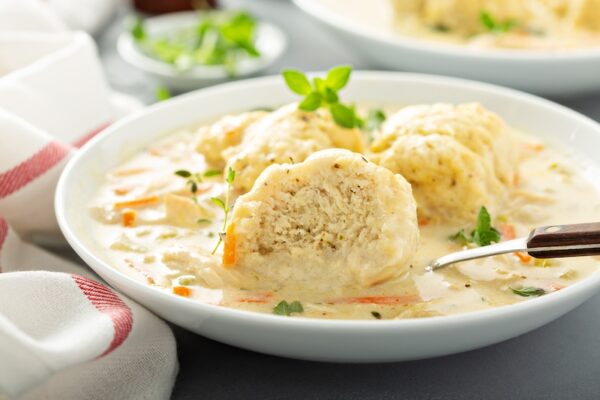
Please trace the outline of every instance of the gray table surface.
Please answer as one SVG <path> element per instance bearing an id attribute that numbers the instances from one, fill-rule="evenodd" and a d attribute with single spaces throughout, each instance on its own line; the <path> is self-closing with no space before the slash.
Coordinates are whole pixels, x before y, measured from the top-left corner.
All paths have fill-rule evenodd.
<path id="1" fill-rule="evenodd" d="M 523 336 L 483 349 L 441 358 L 411 362 L 363 365 L 316 363 L 279 358 L 242 350 L 213 341 L 173 326 L 178 345 L 180 370 L 172 399 L 474 399 L 600 399 L 600 296 L 596 296 L 585 304 L 556 321 Z M 290 45 L 284 56 L 264 74 L 276 74 L 284 67 L 294 67 L 305 70 L 322 70 L 341 63 L 351 64 L 357 69 L 381 69 L 353 52 L 351 44 L 339 42 L 286 0 L 246 0 L 245 5 L 259 16 L 276 23 L 286 31 Z M 153 102 L 156 83 L 120 60 L 114 49 L 116 37 L 122 26 L 125 10 L 98 38 L 99 48 L 109 81 L 113 88 L 134 96 L 147 103 Z M 600 121 L 600 95 L 573 99 L 554 99 Z M 237 0 L 227 0 L 228 5 Z"/>

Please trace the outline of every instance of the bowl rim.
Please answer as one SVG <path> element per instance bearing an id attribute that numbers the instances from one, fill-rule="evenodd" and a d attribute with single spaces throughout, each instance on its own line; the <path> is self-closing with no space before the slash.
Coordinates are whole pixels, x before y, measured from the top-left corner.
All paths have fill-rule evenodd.
<path id="1" fill-rule="evenodd" d="M 79 239 L 75 228 L 71 226 L 66 207 L 69 190 L 74 185 L 72 175 L 78 168 L 80 162 L 93 153 L 98 145 L 111 136 L 120 134 L 131 124 L 160 111 L 177 108 L 182 104 L 208 99 L 214 94 L 235 93 L 272 85 L 281 78 L 276 75 L 225 83 L 187 93 L 165 101 L 153 104 L 114 123 L 84 145 L 69 161 L 62 172 L 55 191 L 55 212 L 59 226 L 67 241 L 82 259 L 99 275 L 127 287 L 134 287 L 138 292 L 178 307 L 191 308 L 208 316 L 237 319 L 246 322 L 268 324 L 280 327 L 289 327 L 312 329 L 322 329 L 349 328 L 360 332 L 383 331 L 402 329 L 413 330 L 424 329 L 456 324 L 469 324 L 501 318 L 510 315 L 528 315 L 532 312 L 576 299 L 579 292 L 596 291 L 600 288 L 600 270 L 586 278 L 558 291 L 539 297 L 504 306 L 458 314 L 423 318 L 380 320 L 340 320 L 311 318 L 299 316 L 289 318 L 263 313 L 248 311 L 200 302 L 158 290 L 116 269 L 100 258 Z M 552 101 L 527 93 L 491 84 L 456 78 L 424 74 L 383 71 L 354 71 L 352 81 L 374 81 L 381 80 L 453 86 L 459 91 L 463 88 L 525 101 L 537 107 L 545 108 L 549 112 L 559 113 L 577 123 L 586 125 L 597 133 L 600 141 L 600 124 L 584 115 Z M 308 75 L 322 74 L 325 72 L 312 72 Z M 174 122 L 173 129 L 182 125 Z"/>
<path id="2" fill-rule="evenodd" d="M 454 45 L 429 40 L 414 38 L 407 35 L 379 32 L 366 26 L 353 23 L 351 19 L 337 14 L 316 0 L 292 0 L 302 11 L 324 23 L 353 36 L 360 36 L 375 41 L 381 42 L 394 47 L 402 47 L 418 52 L 463 58 L 467 60 L 477 60 L 519 62 L 572 62 L 584 60 L 600 60 L 600 47 L 570 49 L 565 51 L 555 50 L 537 50 L 533 51 L 497 48 L 483 49 L 470 48 L 466 46 Z"/>
<path id="3" fill-rule="evenodd" d="M 187 71 L 179 71 L 174 66 L 145 54 L 136 44 L 132 35 L 127 29 L 123 29 L 117 39 L 117 51 L 122 59 L 132 66 L 146 72 L 169 78 L 178 79 L 213 80 L 228 79 L 230 76 L 223 65 L 195 65 Z M 264 20 L 257 19 L 257 41 L 262 36 L 267 37 L 276 44 L 274 53 L 268 56 L 262 55 L 256 58 L 250 58 L 243 60 L 238 67 L 235 78 L 248 76 L 266 68 L 278 59 L 285 51 L 288 46 L 288 40 L 286 34 L 276 25 Z M 167 24 L 171 21 L 182 21 L 191 20 L 199 15 L 210 13 L 205 11 L 184 11 L 162 15 L 154 16 L 144 19 L 150 23 L 163 23 Z"/>

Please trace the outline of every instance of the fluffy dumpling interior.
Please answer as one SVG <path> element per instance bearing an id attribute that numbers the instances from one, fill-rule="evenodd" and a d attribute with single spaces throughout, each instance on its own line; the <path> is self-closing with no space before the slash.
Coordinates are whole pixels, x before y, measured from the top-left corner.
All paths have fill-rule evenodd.
<path id="1" fill-rule="evenodd" d="M 261 174 L 250 192 L 238 198 L 234 208 L 226 242 L 235 255 L 233 265 L 226 266 L 238 272 L 243 287 L 273 289 L 285 287 L 306 287 L 321 291 L 332 291 L 346 287 L 365 287 L 393 278 L 406 271 L 416 251 L 419 237 L 415 203 L 410 186 L 403 177 L 370 162 L 363 155 L 340 149 L 329 149 L 312 154 L 303 162 L 295 164 L 272 165 Z"/>

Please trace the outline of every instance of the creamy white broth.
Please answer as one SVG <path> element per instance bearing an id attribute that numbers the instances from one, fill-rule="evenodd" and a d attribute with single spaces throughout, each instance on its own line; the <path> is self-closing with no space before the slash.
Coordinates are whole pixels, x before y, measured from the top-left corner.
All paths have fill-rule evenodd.
<path id="1" fill-rule="evenodd" d="M 527 11 L 532 15 L 514 17 L 514 4 L 502 7 L 502 0 L 487 2 L 476 0 L 429 1 L 430 5 L 429 15 L 437 15 L 437 18 L 425 16 L 416 11 L 419 6 L 411 6 L 420 2 L 412 0 L 377 0 L 368 2 L 360 0 L 318 0 L 322 5 L 338 15 L 351 21 L 358 26 L 377 32 L 401 35 L 445 44 L 465 46 L 477 49 L 543 50 L 558 51 L 600 47 L 600 33 L 597 22 L 593 29 L 578 27 L 576 23 L 550 15 L 542 9 L 537 12 L 533 9 Z M 440 29 L 443 21 L 464 18 L 456 15 L 476 8 L 477 1 L 482 4 L 478 11 L 489 10 L 500 22 L 510 19 L 517 21 L 526 28 L 516 28 L 506 32 L 486 32 L 478 20 L 471 24 L 471 30 L 463 31 L 459 29 Z M 501 13 L 512 9 L 513 18 L 503 18 Z M 589 8 L 596 15 L 600 15 L 598 8 L 590 4 Z M 425 7 L 426 1 L 421 1 L 419 7 Z"/>
<path id="2" fill-rule="evenodd" d="M 223 211 L 209 200 L 222 195 L 225 189 L 222 175 L 207 178 L 199 185 L 197 200 L 206 213 L 197 219 L 210 219 L 211 223 L 192 221 L 187 227 L 165 223 L 164 196 L 175 193 L 190 200 L 191 194 L 185 180 L 173 172 L 182 169 L 200 173 L 211 168 L 195 149 L 197 136 L 193 129 L 182 129 L 140 152 L 106 175 L 106 179 L 90 207 L 93 218 L 92 232 L 107 261 L 116 268 L 134 278 L 165 292 L 172 293 L 180 287 L 185 287 L 185 295 L 193 300 L 222 306 L 268 313 L 282 300 L 299 300 L 303 304 L 305 317 L 340 319 L 410 318 L 457 314 L 511 304 L 529 299 L 514 294 L 511 288 L 530 287 L 541 288 L 550 293 L 585 278 L 596 271 L 600 265 L 600 257 L 556 259 L 545 262 L 531 260 L 525 264 L 516 255 L 511 254 L 470 261 L 435 272 L 425 272 L 425 266 L 432 258 L 462 249 L 460 245 L 448 240 L 448 236 L 463 228 L 470 229 L 473 225 L 455 226 L 428 224 L 420 226 L 420 242 L 417 255 L 407 272 L 395 279 L 372 287 L 334 290 L 326 294 L 315 292 L 308 288 L 291 287 L 272 292 L 257 292 L 243 289 L 230 271 L 221 264 L 222 246 L 212 255 L 223 221 Z M 515 150 L 521 152 L 518 187 L 512 190 L 509 202 L 494 216 L 494 225 L 502 230 L 503 224 L 511 223 L 517 236 L 525 236 L 535 226 L 600 220 L 600 196 L 593 184 L 582 175 L 578 161 L 571 156 L 526 135 L 517 135 Z M 114 204 L 140 199 L 152 199 L 156 196 L 160 200 L 143 207 L 125 207 L 115 208 Z M 122 211 L 132 208 L 138 212 L 134 227 L 122 226 Z"/>

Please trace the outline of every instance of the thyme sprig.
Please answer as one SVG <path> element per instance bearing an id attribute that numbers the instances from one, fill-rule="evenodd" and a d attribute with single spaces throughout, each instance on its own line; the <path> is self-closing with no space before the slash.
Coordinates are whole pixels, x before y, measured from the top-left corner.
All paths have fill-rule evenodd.
<path id="1" fill-rule="evenodd" d="M 226 229 L 230 210 L 231 206 L 231 197 L 232 185 L 235 179 L 236 173 L 231 167 L 229 167 L 225 181 L 226 183 L 225 201 L 217 197 L 212 197 L 211 200 L 214 204 L 221 208 L 224 212 L 224 217 L 223 221 L 222 230 L 219 234 L 218 240 L 211 254 L 215 254 L 220 245 L 223 241 L 226 234 Z"/>

